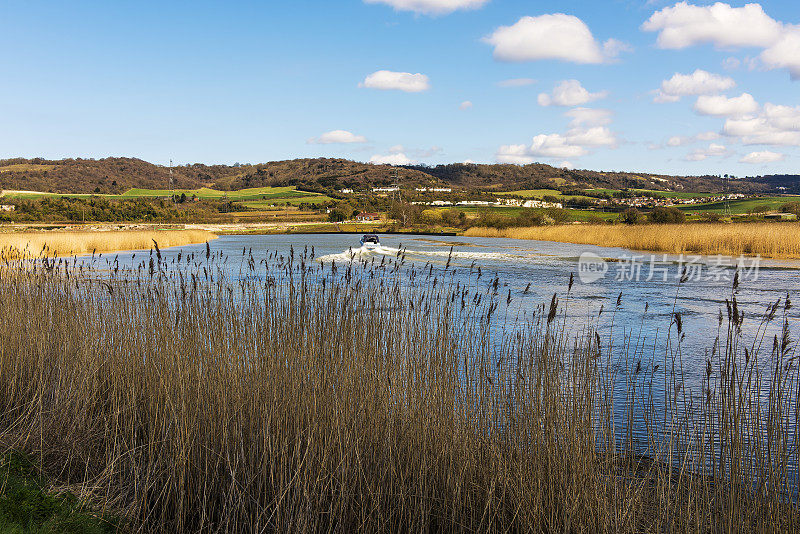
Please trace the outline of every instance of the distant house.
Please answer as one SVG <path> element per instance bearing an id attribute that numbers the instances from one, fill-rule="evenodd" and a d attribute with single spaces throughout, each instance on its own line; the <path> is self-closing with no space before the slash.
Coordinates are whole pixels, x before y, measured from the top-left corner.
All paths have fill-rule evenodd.
<path id="1" fill-rule="evenodd" d="M 351 194 L 355 191 L 353 189 L 347 188 L 343 188 L 341 191 L 342 194 Z"/>
<path id="2" fill-rule="evenodd" d="M 15 211 L 15 205 L 0 205 L 0 211 L 9 212 Z"/>
<path id="3" fill-rule="evenodd" d="M 381 219 L 381 213 L 372 213 L 360 212 L 356 217 L 356 221 L 361 222 L 377 221 Z"/>
<path id="4" fill-rule="evenodd" d="M 378 193 L 388 193 L 395 192 L 399 191 L 399 187 L 395 186 L 391 186 L 393 187 L 381 187 L 373 188 L 373 192 Z"/>

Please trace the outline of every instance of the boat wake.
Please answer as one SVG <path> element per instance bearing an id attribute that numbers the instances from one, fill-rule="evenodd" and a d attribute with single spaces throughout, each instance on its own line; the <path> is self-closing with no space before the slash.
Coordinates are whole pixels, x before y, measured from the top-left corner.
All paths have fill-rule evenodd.
<path id="1" fill-rule="evenodd" d="M 318 261 L 325 262 L 353 262 L 368 260 L 372 258 L 384 256 L 398 258 L 402 257 L 412 261 L 445 261 L 449 258 L 454 261 L 460 260 L 465 261 L 483 260 L 488 261 L 525 261 L 527 256 L 507 253 L 458 251 L 448 249 L 442 250 L 423 250 L 401 249 L 380 245 L 376 247 L 363 246 L 351 248 L 340 253 L 330 254 L 318 257 Z"/>

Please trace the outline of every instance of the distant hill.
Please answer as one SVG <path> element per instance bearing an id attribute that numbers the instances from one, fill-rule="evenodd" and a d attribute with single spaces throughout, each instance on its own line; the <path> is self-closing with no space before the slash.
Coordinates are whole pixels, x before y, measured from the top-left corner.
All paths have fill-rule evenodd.
<path id="1" fill-rule="evenodd" d="M 446 185 L 459 188 L 502 191 L 543 188 L 599 188 L 620 189 L 631 188 L 694 192 L 723 191 L 724 180 L 717 176 L 675 176 L 627 172 L 605 172 L 586 170 L 570 170 L 537 163 L 523 166 L 504 164 L 455 164 L 432 166 L 419 165 L 399 167 L 367 164 L 344 159 L 318 158 L 280 161 L 251 165 L 213 165 L 195 164 L 173 167 L 173 176 L 176 188 L 213 187 L 217 189 L 232 190 L 253 187 L 294 185 L 303 188 L 322 191 L 347 187 L 354 188 L 395 184 L 410 186 Z M 169 184 L 169 168 L 133 158 L 116 157 L 96 160 L 92 159 L 45 160 L 40 158 L 0 160 L 0 189 L 31 190 L 58 193 L 120 193 L 132 188 L 165 189 Z M 800 175 L 771 175 L 730 180 L 731 190 L 741 192 L 800 193 Z"/>

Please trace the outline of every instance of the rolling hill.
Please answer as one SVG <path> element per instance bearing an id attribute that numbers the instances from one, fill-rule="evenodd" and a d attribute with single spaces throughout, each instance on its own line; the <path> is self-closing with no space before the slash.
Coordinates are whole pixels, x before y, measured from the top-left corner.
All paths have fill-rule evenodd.
<path id="1" fill-rule="evenodd" d="M 503 191 L 526 189 L 563 189 L 578 188 L 639 189 L 686 192 L 720 191 L 724 188 L 723 179 L 717 176 L 673 176 L 627 172 L 606 172 L 587 170 L 570 170 L 537 163 L 523 166 L 504 164 L 455 164 L 432 166 L 419 165 L 399 167 L 368 164 L 344 159 L 319 158 L 279 161 L 250 165 L 214 165 L 196 164 L 177 166 L 172 169 L 175 189 L 196 189 L 205 187 L 228 191 L 250 188 L 292 186 L 313 191 L 326 192 L 334 189 L 379 186 L 394 184 L 409 186 L 447 185 L 458 188 Z M 134 158 L 114 157 L 102 159 L 73 159 L 53 160 L 20 158 L 0 160 L 0 189 L 27 190 L 61 193 L 91 193 L 120 194 L 131 189 L 165 189 L 169 187 L 169 168 Z M 794 175 L 752 177 L 730 180 L 732 192 L 800 193 L 800 176 Z"/>

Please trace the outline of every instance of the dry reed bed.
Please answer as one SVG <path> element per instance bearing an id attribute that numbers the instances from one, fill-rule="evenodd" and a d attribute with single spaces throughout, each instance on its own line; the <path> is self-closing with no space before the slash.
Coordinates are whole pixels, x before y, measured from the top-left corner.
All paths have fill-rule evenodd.
<path id="1" fill-rule="evenodd" d="M 379 264 L 319 265 L 306 250 L 302 255 L 224 258 L 207 250 L 206 255 L 180 255 L 168 266 L 157 249 L 136 268 L 103 268 L 103 274 L 65 260 L 47 260 L 0 270 L 0 441 L 35 454 L 46 470 L 93 502 L 125 514 L 132 530 L 169 532 L 362 531 L 581 531 L 631 532 L 677 530 L 784 531 L 799 527 L 798 505 L 785 496 L 795 488 L 790 468 L 797 463 L 797 372 L 788 327 L 771 351 L 741 353 L 746 341 L 735 300 L 730 300 L 728 319 L 720 318 L 720 337 L 708 351 L 709 371 L 699 405 L 691 410 L 678 368 L 682 334 L 679 316 L 669 326 L 672 348 L 648 362 L 628 362 L 631 346 L 608 347 L 594 329 L 604 318 L 598 316 L 574 334 L 564 325 L 569 298 L 538 307 L 530 320 L 498 337 L 490 327 L 514 297 L 500 293 L 500 282 L 471 271 L 469 283 L 454 282 L 451 268 L 402 269 L 403 256 Z M 648 443 L 638 443 L 619 428 L 642 416 L 649 422 Z M 613 391 L 621 379 L 626 390 L 625 421 L 615 420 Z M 230 259 L 241 262 L 242 279 L 227 280 L 219 266 Z M 783 319 L 787 301 L 772 306 L 760 326 Z M 649 393 L 654 380 L 667 388 L 662 405 Z M 769 377 L 770 391 L 760 391 L 761 373 Z"/>
<path id="2" fill-rule="evenodd" d="M 66 256 L 132 250 L 149 250 L 155 241 L 163 248 L 203 243 L 216 238 L 214 234 L 200 230 L 126 230 L 124 231 L 64 231 L 30 232 L 0 233 L 0 249 L 14 248 L 19 251 L 25 251 L 28 255 L 39 256 L 45 249 L 51 254 Z"/>
<path id="3" fill-rule="evenodd" d="M 800 223 L 751 223 L 709 224 L 698 223 L 694 224 L 659 225 L 569 225 L 541 227 L 497 229 L 487 228 L 470 228 L 465 235 L 479 237 L 498 237 L 586 244 L 679 254 L 689 252 L 710 255 L 720 254 L 729 256 L 752 255 L 774 258 L 800 258 Z"/>

